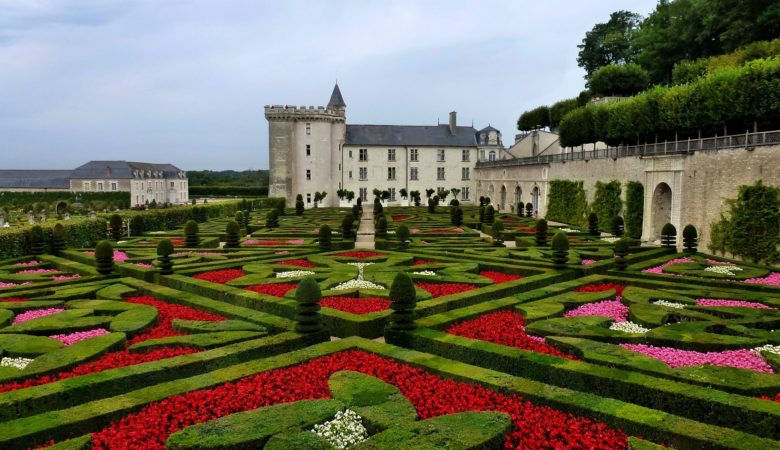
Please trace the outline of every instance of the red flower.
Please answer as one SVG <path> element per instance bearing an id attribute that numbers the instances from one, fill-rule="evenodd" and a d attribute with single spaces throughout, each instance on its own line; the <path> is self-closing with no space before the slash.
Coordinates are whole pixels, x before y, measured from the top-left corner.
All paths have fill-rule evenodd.
<path id="1" fill-rule="evenodd" d="M 262 284 L 245 287 L 244 289 L 255 292 L 273 296 L 283 298 L 287 292 L 293 289 L 296 289 L 298 285 L 297 283 L 275 283 L 271 284 Z"/>
<path id="2" fill-rule="evenodd" d="M 291 259 L 277 262 L 276 264 L 281 264 L 291 266 L 295 266 L 307 268 L 313 268 L 317 266 L 309 261 L 305 259 Z"/>
<path id="3" fill-rule="evenodd" d="M 171 243 L 175 246 L 184 246 L 185 244 L 185 242 L 183 238 L 171 238 Z"/>
<path id="4" fill-rule="evenodd" d="M 330 394 L 327 382 L 330 375 L 340 370 L 353 370 L 377 377 L 398 387 L 414 406 L 422 419 L 466 411 L 504 411 L 512 417 L 512 427 L 503 448 L 551 448 L 626 449 L 627 439 L 625 434 L 595 420 L 579 417 L 547 407 L 534 405 L 516 394 L 507 395 L 476 385 L 443 378 L 420 369 L 369 353 L 353 350 L 317 358 L 295 366 L 278 369 L 254 375 L 209 389 L 189 392 L 152 403 L 93 434 L 93 446 L 94 450 L 114 448 L 164 449 L 167 437 L 172 433 L 194 424 L 201 423 L 231 414 L 276 404 L 307 399 L 327 398 Z"/>
<path id="5" fill-rule="evenodd" d="M 774 397 L 766 396 L 758 397 L 764 400 L 768 400 L 780 403 L 780 393 L 776 393 Z"/>
<path id="6" fill-rule="evenodd" d="M 406 220 L 411 217 L 407 215 L 391 215 L 392 221 L 401 221 Z"/>
<path id="7" fill-rule="evenodd" d="M 415 266 L 419 265 L 436 264 L 443 264 L 441 263 L 436 261 L 432 261 L 421 259 L 415 258 L 413 261 L 412 265 Z"/>
<path id="8" fill-rule="evenodd" d="M 240 269 L 222 269 L 224 270 L 219 270 L 202 273 L 194 276 L 192 277 L 196 279 L 212 282 L 215 283 L 224 284 L 232 280 L 245 276 L 245 273 Z"/>
<path id="9" fill-rule="evenodd" d="M 364 314 L 379 311 L 387 310 L 392 302 L 386 298 L 372 297 L 361 298 L 355 297 L 344 297 L 336 296 L 323 298 L 320 302 L 321 306 L 355 314 Z"/>
<path id="10" fill-rule="evenodd" d="M 494 283 L 499 284 L 520 279 L 524 278 L 519 275 L 506 274 L 501 272 L 493 271 L 480 271 L 480 275 L 487 278 L 491 279 Z"/>
<path id="11" fill-rule="evenodd" d="M 212 313 L 206 312 L 182 305 L 168 303 L 150 296 L 139 296 L 125 299 L 130 303 L 149 305 L 156 308 L 158 313 L 157 325 L 135 336 L 129 341 L 128 345 L 132 345 L 146 340 L 180 335 L 172 329 L 172 321 L 176 318 L 186 320 L 213 321 L 224 321 L 225 317 Z"/>
<path id="12" fill-rule="evenodd" d="M 585 293 L 590 292 L 601 292 L 615 289 L 618 296 L 622 296 L 623 291 L 626 286 L 614 283 L 604 283 L 595 283 L 583 286 L 578 287 L 572 290 L 575 292 Z"/>
<path id="13" fill-rule="evenodd" d="M 10 298 L 1 298 L 0 301 L 1 302 L 15 303 L 20 302 L 25 302 L 29 300 L 25 298 L 8 297 Z"/>
<path id="14" fill-rule="evenodd" d="M 477 286 L 463 283 L 421 283 L 415 283 L 416 286 L 431 293 L 434 298 L 450 295 L 475 289 L 477 289 Z"/>
<path id="15" fill-rule="evenodd" d="M 244 245 L 267 246 L 279 246 L 284 245 L 283 242 L 276 240 L 267 240 L 259 241 L 253 240 L 249 240 L 242 243 Z"/>
<path id="16" fill-rule="evenodd" d="M 531 351 L 577 360 L 577 358 L 562 352 L 557 349 L 529 336 L 525 333 L 524 315 L 514 311 L 503 310 L 485 314 L 476 318 L 456 323 L 445 330 L 448 333 L 473 339 L 481 340 Z"/>
<path id="17" fill-rule="evenodd" d="M 352 251 L 348 252 L 344 252 L 333 255 L 336 257 L 345 257 L 362 259 L 375 257 L 382 256 L 386 256 L 386 254 L 376 252 L 366 251 Z"/>

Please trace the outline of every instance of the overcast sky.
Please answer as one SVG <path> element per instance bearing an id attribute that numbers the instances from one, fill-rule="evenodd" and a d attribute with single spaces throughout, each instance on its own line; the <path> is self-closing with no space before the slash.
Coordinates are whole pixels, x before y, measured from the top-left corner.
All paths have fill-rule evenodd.
<path id="1" fill-rule="evenodd" d="M 0 0 L 0 169 L 44 168 L 71 169 L 91 159 L 121 159 L 174 164 L 186 170 L 268 168 L 268 140 L 264 104 L 326 105 L 336 78 L 347 104 L 347 123 L 425 125 L 447 120 L 448 111 L 457 110 L 459 124 L 480 128 L 491 124 L 503 132 L 505 145 L 513 142 L 517 116 L 526 109 L 576 95 L 583 87 L 583 71 L 576 65 L 577 45 L 594 23 L 606 21 L 611 12 L 624 8 L 646 15 L 655 7 L 655 0 L 623 1 L 612 0 L 482 1 L 322 1 L 56 0 Z"/>

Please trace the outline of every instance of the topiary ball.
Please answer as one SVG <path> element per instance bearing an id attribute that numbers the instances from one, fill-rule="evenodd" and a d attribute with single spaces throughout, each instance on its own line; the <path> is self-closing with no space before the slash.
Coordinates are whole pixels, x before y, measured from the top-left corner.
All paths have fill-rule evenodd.
<path id="1" fill-rule="evenodd" d="M 539 219 L 535 226 L 536 229 L 535 236 L 536 246 L 546 246 L 548 238 L 548 222 L 544 219 Z"/>
<path id="2" fill-rule="evenodd" d="M 685 253 L 696 253 L 697 249 L 698 241 L 698 234 L 696 228 L 691 224 L 687 224 L 684 228 L 682 232 L 683 238 L 683 244 L 685 248 Z"/>
<path id="3" fill-rule="evenodd" d="M 174 251 L 174 247 L 170 239 L 163 239 L 158 242 L 156 252 L 158 256 L 170 256 Z"/>
<path id="4" fill-rule="evenodd" d="M 114 265 L 113 261 L 114 251 L 110 242 L 106 240 L 102 240 L 95 246 L 95 259 L 98 273 L 105 275 L 111 273 Z"/>
<path id="5" fill-rule="evenodd" d="M 552 261 L 557 268 L 564 268 L 568 260 L 569 241 L 567 235 L 563 231 L 559 231 L 554 235 L 551 243 L 552 253 Z"/>
<path id="6" fill-rule="evenodd" d="M 315 279 L 311 277 L 307 277 L 302 280 L 295 292 L 295 298 L 297 302 L 297 312 L 295 318 L 295 331 L 304 334 L 309 334 L 319 332 L 324 330 L 319 311 L 320 307 L 319 303 L 322 297 L 320 289 Z"/>
<path id="7" fill-rule="evenodd" d="M 661 243 L 664 248 L 672 248 L 676 247 L 676 236 L 677 234 L 676 229 L 673 224 L 668 223 L 663 226 L 661 233 Z"/>
<path id="8" fill-rule="evenodd" d="M 388 325 L 388 329 L 401 331 L 402 330 L 412 330 L 416 328 L 415 320 L 416 316 L 415 310 L 416 306 L 416 289 L 410 277 L 404 272 L 399 272 L 395 277 L 391 285 L 389 292 L 389 297 L 392 302 L 390 306 L 393 311 L 390 316 Z"/>
<path id="9" fill-rule="evenodd" d="M 331 250 L 331 245 L 332 231 L 329 225 L 322 225 L 319 230 L 318 238 L 319 244 L 321 250 Z"/>

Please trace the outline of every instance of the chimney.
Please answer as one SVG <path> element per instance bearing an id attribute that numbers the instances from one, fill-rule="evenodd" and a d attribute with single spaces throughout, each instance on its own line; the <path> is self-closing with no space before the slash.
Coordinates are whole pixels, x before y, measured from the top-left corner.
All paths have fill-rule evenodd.
<path id="1" fill-rule="evenodd" d="M 449 126 L 451 134 L 455 135 L 455 130 L 457 125 L 456 123 L 457 119 L 457 115 L 456 111 L 453 111 L 449 113 Z"/>

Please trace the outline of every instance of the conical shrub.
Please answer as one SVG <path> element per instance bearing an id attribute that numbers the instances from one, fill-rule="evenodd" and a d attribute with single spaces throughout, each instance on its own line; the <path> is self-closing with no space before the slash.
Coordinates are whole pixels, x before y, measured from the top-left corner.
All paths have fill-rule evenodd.
<path id="1" fill-rule="evenodd" d="M 240 227 L 238 223 L 234 221 L 229 221 L 226 226 L 226 239 L 225 248 L 238 248 L 240 245 L 240 236 L 239 238 Z"/>
<path id="2" fill-rule="evenodd" d="M 566 233 L 559 231 L 554 235 L 551 243 L 552 253 L 552 257 L 551 259 L 556 268 L 560 269 L 565 268 L 568 261 L 569 242 Z"/>
<path id="3" fill-rule="evenodd" d="M 676 234 L 677 236 L 676 228 L 670 223 L 668 223 L 663 226 L 661 233 L 661 241 L 662 247 L 667 248 L 676 248 Z"/>
<path id="4" fill-rule="evenodd" d="M 99 274 L 104 275 L 110 274 L 114 268 L 114 264 L 113 260 L 114 252 L 113 248 L 110 242 L 106 240 L 102 240 L 96 245 L 95 252 L 96 267 Z"/>
<path id="5" fill-rule="evenodd" d="M 30 245 L 30 251 L 32 255 L 40 255 L 45 253 L 45 235 L 44 231 L 41 226 L 36 225 L 31 228 L 29 233 Z"/>
<path id="6" fill-rule="evenodd" d="M 546 246 L 548 238 L 548 222 L 544 219 L 539 219 L 536 224 L 535 240 L 537 246 Z"/>
<path id="7" fill-rule="evenodd" d="M 392 302 L 390 306 L 392 310 L 389 320 L 388 327 L 389 330 L 398 331 L 412 330 L 416 328 L 415 320 L 416 318 L 416 294 L 415 287 L 410 277 L 404 272 L 399 272 L 395 277 L 391 285 L 389 293 L 389 297 Z"/>
<path id="8" fill-rule="evenodd" d="M 185 225 L 184 229 L 185 237 L 185 245 L 188 247 L 198 247 L 200 243 L 199 234 L 199 228 L 198 223 L 194 220 L 189 220 Z"/>
<path id="9" fill-rule="evenodd" d="M 297 304 L 297 310 L 295 318 L 295 331 L 304 334 L 308 334 L 320 332 L 325 329 L 321 319 L 319 302 L 322 298 L 320 289 L 315 279 L 311 277 L 308 277 L 303 279 L 296 290 L 295 297 Z"/>
<path id="10" fill-rule="evenodd" d="M 173 263 L 170 256 L 174 251 L 174 247 L 170 239 L 163 239 L 158 242 L 156 254 L 158 255 L 158 259 L 160 270 L 160 275 L 168 275 L 173 274 Z"/>

